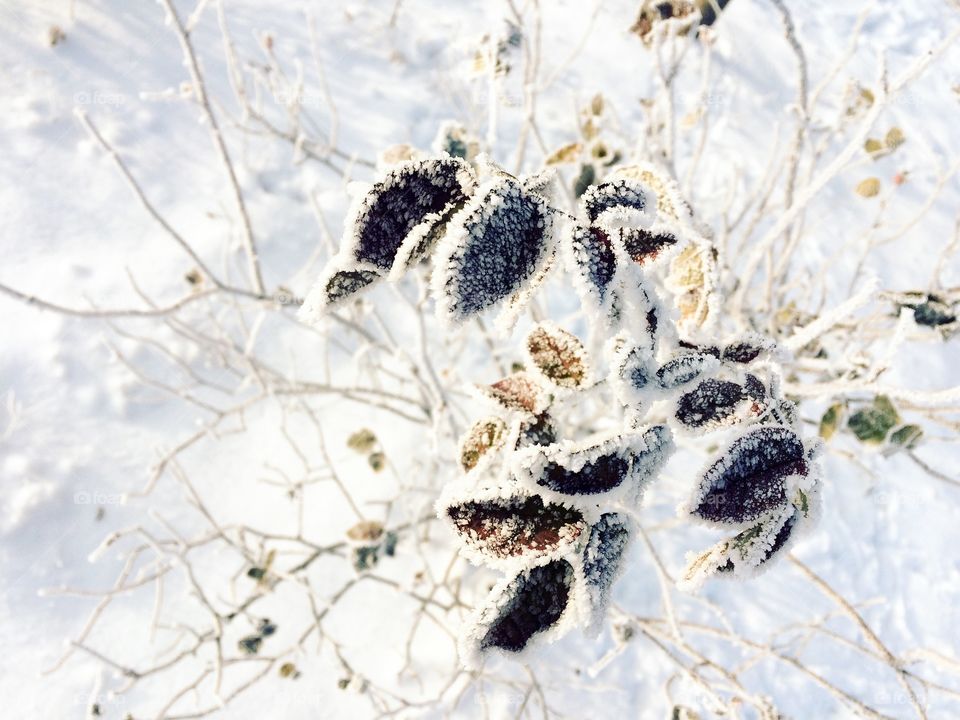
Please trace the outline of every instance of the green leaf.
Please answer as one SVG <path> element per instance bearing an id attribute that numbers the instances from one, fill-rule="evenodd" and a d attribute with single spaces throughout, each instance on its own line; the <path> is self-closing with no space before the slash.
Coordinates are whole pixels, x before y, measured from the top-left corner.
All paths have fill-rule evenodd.
<path id="1" fill-rule="evenodd" d="M 826 410 L 821 419 L 819 427 L 819 435 L 825 440 L 829 440 L 835 432 L 838 426 L 843 413 L 844 407 L 842 403 L 837 403 L 832 405 Z"/>
<path id="2" fill-rule="evenodd" d="M 900 420 L 898 413 L 888 397 L 882 395 L 875 397 L 872 407 L 863 408 L 852 415 L 848 422 L 848 427 L 860 441 L 869 444 L 879 444 L 884 442 L 888 433 Z"/>
<path id="3" fill-rule="evenodd" d="M 915 448 L 923 434 L 922 428 L 914 424 L 908 424 L 900 427 L 891 434 L 889 440 L 891 444 L 902 448 L 909 449 Z"/>

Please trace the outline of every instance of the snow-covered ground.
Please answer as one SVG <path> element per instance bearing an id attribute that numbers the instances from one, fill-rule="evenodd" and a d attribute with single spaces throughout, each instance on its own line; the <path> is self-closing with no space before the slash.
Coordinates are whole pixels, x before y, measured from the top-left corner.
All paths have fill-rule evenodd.
<path id="1" fill-rule="evenodd" d="M 0 283 L 53 303 L 82 308 L 144 307 L 130 279 L 161 306 L 183 296 L 192 264 L 137 202 L 118 170 L 73 112 L 80 108 L 121 156 L 152 202 L 214 269 L 243 284 L 245 270 L 233 198 L 197 107 L 182 97 L 187 70 L 161 4 L 118 0 L 0 0 Z M 0 554 L 0 714 L 13 717 L 84 717 L 94 689 L 118 684 L 97 659 L 78 651 L 55 674 L 43 675 L 82 627 L 98 599 L 40 593 L 50 587 L 106 589 L 115 581 L 123 559 L 107 551 L 92 564 L 87 558 L 109 532 L 148 520 L 148 509 L 179 528 L 199 527 L 179 485 L 165 478 L 147 500 L 125 496 L 147 484 L 153 462 L 210 418 L 138 380 L 116 354 L 160 374 L 175 372 L 148 347 L 120 335 L 103 319 L 68 317 L 0 295 L 4 329 L 0 342 Z M 401 142 L 428 149 L 441 123 L 454 117 L 490 141 L 493 156 L 512 168 L 524 93 L 518 69 L 503 83 L 500 106 L 491 112 L 485 78 L 468 73 L 481 35 L 500 33 L 511 12 L 507 2 L 446 3 L 430 0 L 287 3 L 223 0 L 225 19 L 239 55 L 263 63 L 266 35 L 279 65 L 308 79 L 300 102 L 322 120 L 319 136 L 331 130 L 326 93 L 315 72 L 319 61 L 336 108 L 336 140 L 355 179 L 370 180 L 373 171 L 349 156 L 373 161 L 383 148 Z M 933 478 L 902 454 L 884 457 L 847 436 L 826 459 L 822 523 L 796 549 L 797 555 L 851 602 L 892 652 L 925 648 L 957 662 L 960 590 L 956 516 L 960 487 Z M 900 126 L 907 142 L 887 157 L 857 159 L 812 201 L 799 257 L 830 308 L 873 275 L 885 290 L 924 290 L 954 229 L 960 184 L 952 170 L 960 157 L 960 43 L 954 43 L 878 117 L 876 133 Z M 734 0 L 714 28 L 707 107 L 720 117 L 688 189 L 700 220 L 716 226 L 728 198 L 762 175 L 778 136 L 781 149 L 791 142 L 796 65 L 773 2 Z M 318 211 L 337 239 L 347 205 L 344 178 L 277 139 L 242 133 L 226 119 L 237 115 L 215 2 L 201 3 L 193 38 L 238 169 L 261 252 L 266 286 L 305 294 L 318 267 L 309 261 L 323 243 Z M 576 111 L 600 92 L 613 110 L 615 137 L 626 155 L 643 143 L 644 104 L 657 90 L 652 54 L 629 29 L 640 3 L 551 0 L 542 7 L 541 78 L 555 78 L 538 99 L 539 130 L 549 150 L 576 139 Z M 844 85 L 876 86 L 881 57 L 894 78 L 960 26 L 960 10 L 944 0 L 853 2 L 787 0 L 806 52 L 812 91 L 845 51 L 863 9 L 871 9 L 850 59 L 824 91 L 836 116 L 842 115 Z M 565 717 L 665 717 L 671 706 L 663 684 L 676 670 L 653 644 L 638 638 L 595 674 L 587 671 L 615 644 L 608 631 L 595 641 L 568 635 L 533 664 L 552 712 Z M 224 438 L 187 462 L 201 494 L 224 518 L 290 529 L 296 513 L 260 483 L 266 462 L 290 468 L 296 461 L 277 429 L 280 420 L 268 408 L 251 416 L 245 435 Z M 689 618 L 711 623 L 715 606 L 739 635 L 764 641 L 780 628 L 836 614 L 825 626 L 856 638 L 858 629 L 788 561 L 749 583 L 708 584 L 698 600 L 675 598 Z M 330 401 L 321 414 L 327 446 L 363 502 L 395 495 L 431 449 L 389 415 Z M 218 717 L 366 717 L 371 706 L 337 687 L 338 671 L 328 649 L 296 660 L 301 676 L 294 682 L 271 677 L 220 712 Z M 395 676 L 404 659 L 403 605 L 391 606 L 367 587 L 332 622 L 343 644 L 368 672 Z M 916 716 L 891 668 L 819 637 L 802 656 L 806 666 L 889 717 Z M 697 466 L 676 462 L 648 495 L 643 517 L 669 571 L 679 573 L 687 551 L 705 547 L 719 536 L 701 527 L 678 529 L 674 510 L 689 490 Z M 789 717 L 846 717 L 851 711 L 810 677 L 779 664 L 740 659 L 740 680 L 754 693 L 770 696 Z M 957 337 L 946 343 L 910 342 L 881 379 L 885 385 L 932 391 L 960 385 Z M 150 589 L 121 598 L 90 642 L 140 664 L 156 656 L 149 625 L 155 597 Z M 661 592 L 650 556 L 639 543 L 614 597 L 618 609 L 639 616 L 662 615 Z M 340 537 L 353 520 L 335 489 L 314 488 L 315 513 L 304 518 L 304 534 L 321 544 Z M 954 481 L 960 455 L 955 411 L 951 422 L 931 428 L 917 455 Z M 99 690 L 104 717 L 157 708 L 192 678 L 188 668 L 165 685 L 114 699 Z M 257 351 L 279 364 L 302 363 L 321 344 L 272 325 L 259 337 Z M 374 474 L 346 445 L 346 436 L 363 425 L 374 428 L 400 476 Z M 524 700 L 499 687 L 467 693 L 453 714 L 512 717 Z M 453 659 L 443 634 L 433 628 L 436 651 L 422 657 L 425 682 L 437 682 Z M 690 74 L 676 89 L 677 117 L 686 117 L 704 105 L 698 76 Z M 439 357 L 436 364 L 477 382 L 496 379 L 474 358 Z M 921 697 L 931 718 L 957 716 L 960 695 L 940 692 Z M 576 306 L 568 287 L 556 280 L 546 288 L 546 307 L 561 318 Z M 304 610 L 293 594 L 268 601 L 283 634 L 285 615 Z M 856 272 L 864 244 L 880 220 L 887 242 Z M 316 568 L 313 581 L 333 590 L 345 569 L 332 564 Z M 852 188 L 871 174 L 882 180 L 880 198 L 860 198 Z M 942 267 L 942 287 L 960 286 L 960 263 L 955 255 Z M 154 320 L 123 320 L 123 332 L 151 335 Z M 698 139 L 680 124 L 679 156 L 691 155 Z M 349 356 L 332 351 L 333 377 L 349 377 Z M 169 602 L 192 614 L 185 587 L 172 587 Z M 234 574 L 212 556 L 197 559 L 208 573 Z M 417 558 L 399 553 L 396 576 L 411 575 Z M 394 308 L 385 310 L 397 333 L 414 332 Z M 827 402 L 805 403 L 802 417 L 817 422 Z M 180 340 L 165 331 L 156 340 L 175 351 Z M 542 157 L 531 139 L 527 165 L 535 167 Z M 320 362 L 294 374 L 320 378 Z M 190 17 L 194 3 L 177 2 L 180 17 Z M 423 712 L 443 717 L 452 701 Z M 66 36 L 51 46 L 53 25 Z M 315 58 L 307 16 L 315 26 Z"/>

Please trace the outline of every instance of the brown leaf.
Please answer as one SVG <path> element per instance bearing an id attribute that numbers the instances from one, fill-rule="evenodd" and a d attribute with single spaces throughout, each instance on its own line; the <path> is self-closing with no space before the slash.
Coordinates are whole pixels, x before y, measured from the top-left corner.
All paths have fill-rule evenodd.
<path id="1" fill-rule="evenodd" d="M 566 331 L 556 327 L 540 325 L 531 332 L 527 339 L 527 350 L 532 361 L 544 376 L 560 387 L 571 388 L 580 386 L 586 378 L 586 354 L 582 344 L 577 337 Z"/>
<path id="2" fill-rule="evenodd" d="M 489 386 L 480 386 L 481 391 L 493 399 L 506 409 L 519 410 L 534 414 L 540 410 L 543 399 L 543 391 L 541 387 L 531 376 L 524 372 L 517 372 Z"/>
<path id="3" fill-rule="evenodd" d="M 507 430 L 507 425 L 503 420 L 497 417 L 490 417 L 476 423 L 467 433 L 462 440 L 460 450 L 460 463 L 464 470 L 468 471 L 476 467 L 483 455 L 492 450 L 496 450 L 503 446 Z"/>
<path id="4" fill-rule="evenodd" d="M 546 165 L 554 165 L 575 162 L 579 156 L 582 150 L 582 144 L 579 142 L 573 142 L 562 146 L 550 154 L 544 161 Z"/>
<path id="5" fill-rule="evenodd" d="M 382 536 L 384 529 L 382 523 L 372 520 L 365 520 L 357 523 L 347 531 L 347 537 L 352 540 L 359 542 L 376 542 Z"/>
<path id="6" fill-rule="evenodd" d="M 905 142 L 905 135 L 899 127 L 893 127 L 887 133 L 884 140 L 885 145 L 891 150 L 897 148 Z"/>

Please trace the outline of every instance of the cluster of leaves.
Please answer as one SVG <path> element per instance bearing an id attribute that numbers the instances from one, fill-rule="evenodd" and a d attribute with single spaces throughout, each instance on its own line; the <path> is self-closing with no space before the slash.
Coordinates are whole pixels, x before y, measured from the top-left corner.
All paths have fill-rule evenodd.
<path id="1" fill-rule="evenodd" d="M 527 364 L 477 392 L 496 412 L 477 421 L 460 442 L 459 461 L 465 477 L 445 490 L 436 508 L 471 560 L 505 572 L 462 636 L 461 655 L 466 665 L 477 665 L 488 652 L 515 654 L 579 625 L 597 631 L 633 531 L 631 516 L 672 452 L 674 435 L 727 430 L 737 435 L 710 460 L 682 514 L 737 533 L 692 559 L 681 584 L 693 588 L 711 575 L 745 576 L 767 566 L 815 516 L 818 490 L 817 445 L 803 443 L 794 406 L 780 394 L 779 349 L 772 340 L 752 333 L 715 342 L 718 310 L 717 252 L 709 239 L 696 229 L 691 210 L 671 178 L 650 163 L 620 167 L 581 193 L 574 216 L 551 207 L 550 175 L 515 178 L 481 157 L 476 166 L 447 154 L 439 159 L 403 160 L 357 200 L 340 255 L 333 260 L 302 311 L 310 317 L 353 296 L 361 286 L 346 290 L 337 278 L 344 272 L 371 273 L 369 285 L 382 278 L 392 279 L 421 260 L 431 260 L 431 288 L 440 319 L 453 324 L 502 306 L 509 325 L 560 257 L 571 276 L 594 335 L 610 338 L 595 367 L 578 337 L 548 322 L 536 326 L 526 339 Z M 613 430 L 587 437 L 566 437 L 558 420 L 567 401 L 611 392 L 620 407 L 612 406 Z M 644 424 L 654 409 L 667 423 Z"/>
<path id="2" fill-rule="evenodd" d="M 914 448 L 920 443 L 923 434 L 921 426 L 910 423 L 904 423 L 896 407 L 886 395 L 876 395 L 865 404 L 854 403 L 852 408 L 850 401 L 834 403 L 824 412 L 820 422 L 819 435 L 828 442 L 840 428 L 844 427 L 860 442 L 866 445 L 883 448 L 885 454 Z"/>

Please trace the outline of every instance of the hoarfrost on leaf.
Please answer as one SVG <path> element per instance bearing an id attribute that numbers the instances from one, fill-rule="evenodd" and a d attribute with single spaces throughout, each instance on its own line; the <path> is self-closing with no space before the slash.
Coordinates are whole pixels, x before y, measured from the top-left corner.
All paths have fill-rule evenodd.
<path id="1" fill-rule="evenodd" d="M 578 338 L 570 333 L 550 323 L 541 323 L 527 336 L 526 347 L 530 360 L 543 376 L 556 385 L 563 388 L 574 388 L 584 383 L 587 375 L 587 365 L 586 352 Z"/>
<path id="2" fill-rule="evenodd" d="M 516 305 L 523 304 L 545 275 L 555 253 L 553 212 L 540 196 L 529 192 L 514 178 L 502 174 L 484 184 L 465 207 L 451 219 L 444 239 L 438 245 L 432 285 L 439 315 L 448 322 L 461 322 L 485 310 L 509 301 Z"/>
<path id="3" fill-rule="evenodd" d="M 624 556 L 633 536 L 632 524 L 626 515 L 619 513 L 604 513 L 591 528 L 590 535 L 581 557 L 583 581 L 587 603 L 586 634 L 593 635 L 598 633 L 605 615 L 613 585 L 622 571 Z"/>
<path id="4" fill-rule="evenodd" d="M 643 491 L 666 461 L 673 447 L 671 433 L 666 426 L 655 425 L 640 432 L 619 434 L 601 441 L 579 443 L 565 441 L 544 447 L 538 447 L 519 453 L 514 463 L 514 471 L 519 481 L 540 492 L 549 491 L 564 499 L 583 498 L 590 501 L 620 499 L 630 503 L 637 503 Z"/>
<path id="5" fill-rule="evenodd" d="M 567 560 L 559 559 L 547 564 L 524 570 L 495 587 L 463 638 L 460 649 L 461 659 L 467 668 L 476 668 L 489 651 L 498 651 L 512 655 L 520 653 L 529 646 L 532 640 L 546 640 L 562 631 L 561 624 L 573 613 L 574 568 Z"/>
<path id="6" fill-rule="evenodd" d="M 482 491 L 473 491 L 469 497 L 454 497 L 441 502 L 441 517 L 453 527 L 469 555 L 478 561 L 494 566 L 514 566 L 518 560 L 529 563 L 553 559 L 575 549 L 588 529 L 583 513 L 577 509 L 558 503 L 547 503 L 538 495 L 513 492 L 509 494 L 496 487 Z"/>
<path id="7" fill-rule="evenodd" d="M 544 410 L 548 398 L 540 384 L 526 372 L 518 371 L 488 386 L 477 386 L 478 390 L 486 397 L 492 400 L 504 409 L 533 414 L 538 414 Z"/>
<path id="8" fill-rule="evenodd" d="M 659 386 L 664 389 L 674 389 L 690 382 L 719 368 L 720 362 L 715 356 L 709 353 L 696 351 L 683 353 L 672 358 L 663 364 L 656 372 L 656 379 Z"/>
<path id="9" fill-rule="evenodd" d="M 697 433 L 741 422 L 745 420 L 761 416 L 768 407 L 768 395 L 764 384 L 754 375 L 746 373 L 741 383 L 718 377 L 707 378 L 698 383 L 694 389 L 681 395 L 676 401 L 673 417 L 678 427 L 693 433 Z"/>
<path id="10" fill-rule="evenodd" d="M 503 447 L 506 439 L 507 429 L 506 423 L 500 417 L 490 417 L 475 423 L 464 437 L 461 443 L 459 457 L 461 466 L 465 471 L 469 471 L 476 467 L 486 453 L 495 451 Z"/>
<path id="11" fill-rule="evenodd" d="M 805 478 L 812 472 L 801 438 L 791 429 L 773 425 L 753 426 L 720 452 L 703 473 L 696 493 L 689 503 L 681 509 L 707 522 L 730 525 L 752 522 L 774 509 L 787 504 L 789 487 L 794 484 L 791 479 L 797 477 Z"/>

